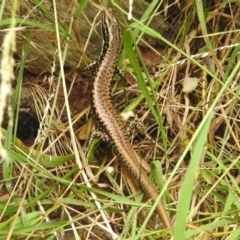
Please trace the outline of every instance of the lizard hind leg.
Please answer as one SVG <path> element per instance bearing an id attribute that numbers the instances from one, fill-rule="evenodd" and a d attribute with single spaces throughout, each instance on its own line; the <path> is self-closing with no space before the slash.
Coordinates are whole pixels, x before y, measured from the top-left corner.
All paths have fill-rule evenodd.
<path id="1" fill-rule="evenodd" d="M 112 143 L 112 141 L 109 135 L 106 133 L 102 131 L 98 130 L 93 130 L 95 131 L 92 131 L 89 138 L 87 142 L 87 151 L 85 152 L 88 152 L 94 139 L 98 139 L 103 141 L 107 143 Z"/>

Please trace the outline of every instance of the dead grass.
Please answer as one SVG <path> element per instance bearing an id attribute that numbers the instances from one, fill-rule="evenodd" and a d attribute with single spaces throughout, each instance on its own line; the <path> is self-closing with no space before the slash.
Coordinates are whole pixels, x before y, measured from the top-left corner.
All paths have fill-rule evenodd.
<path id="1" fill-rule="evenodd" d="M 145 49 L 137 48 L 132 56 L 129 50 L 121 59 L 130 59 L 125 61 L 126 83 L 114 82 L 113 101 L 118 111 L 133 110 L 147 127 L 148 136 L 137 136 L 132 139 L 133 146 L 143 159 L 145 165 L 152 164 L 153 169 L 151 176 L 161 190 L 162 197 L 174 225 L 174 239 L 238 239 L 240 235 L 239 226 L 240 165 L 239 126 L 239 47 L 240 4 L 236 2 L 217 3 L 212 0 L 203 6 L 194 4 L 190 1 L 170 5 L 165 1 L 163 14 L 171 27 L 169 39 L 147 29 L 143 31 L 165 42 L 166 47 L 158 46 L 151 47 L 145 42 Z M 172 230 L 163 230 L 155 215 L 151 216 L 151 220 L 146 227 L 144 221 L 151 206 L 138 191 L 131 192 L 131 177 L 122 168 L 110 146 L 102 144 L 95 151 L 96 144 L 86 158 L 85 148 L 80 146 L 85 140 L 90 127 L 88 111 L 86 107 L 79 113 L 73 116 L 74 102 L 68 100 L 79 77 L 76 71 L 64 72 L 64 58 L 68 48 L 67 44 L 63 51 L 59 48 L 56 58 L 60 58 L 60 74 L 54 77 L 55 69 L 51 70 L 53 74 L 39 85 L 29 83 L 27 87 L 32 94 L 35 105 L 35 111 L 40 121 L 40 130 L 32 148 L 25 147 L 22 143 L 7 132 L 2 130 L 5 140 L 3 147 L 11 158 L 11 162 L 4 169 L 4 158 L 2 158 L 0 189 L 0 239 L 109 239 L 113 238 L 126 239 L 170 239 Z M 183 93 L 182 89 L 191 82 L 192 78 L 199 80 L 196 88 Z M 80 120 L 86 123 L 79 134 L 78 124 Z M 73 76 L 71 84 L 67 83 L 69 74 Z M 138 40 L 131 35 L 134 43 Z M 126 29 L 134 27 L 130 24 Z M 136 78 L 137 73 L 142 79 Z M 59 95 L 64 96 L 59 101 Z"/>

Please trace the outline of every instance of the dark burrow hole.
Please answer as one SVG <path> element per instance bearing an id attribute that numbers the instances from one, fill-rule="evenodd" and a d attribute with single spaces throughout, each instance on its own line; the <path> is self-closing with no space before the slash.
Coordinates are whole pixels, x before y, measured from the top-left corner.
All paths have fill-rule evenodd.
<path id="1" fill-rule="evenodd" d="M 39 126 L 40 125 L 38 120 L 32 117 L 30 114 L 26 113 L 20 113 L 19 116 L 19 118 L 17 126 L 17 138 L 19 138 L 24 144 L 28 145 L 32 145 L 36 137 L 37 137 Z"/>
<path id="2" fill-rule="evenodd" d="M 17 126 L 17 130 L 16 134 L 17 138 L 21 140 L 25 145 L 30 146 L 34 143 L 35 138 L 37 137 L 39 126 L 40 126 L 39 121 L 30 114 L 26 113 L 19 113 Z M 8 126 L 8 121 L 9 123 L 8 117 L 4 116 L 6 117 L 3 122 L 2 127 L 7 130 Z M 13 119 L 13 123 L 14 125 L 14 121 Z"/>

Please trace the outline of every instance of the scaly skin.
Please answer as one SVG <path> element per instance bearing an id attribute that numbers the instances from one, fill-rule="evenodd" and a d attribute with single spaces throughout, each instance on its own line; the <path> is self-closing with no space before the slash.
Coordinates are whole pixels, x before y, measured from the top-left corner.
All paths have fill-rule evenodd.
<path id="1" fill-rule="evenodd" d="M 104 44 L 101 57 L 99 58 L 98 67 L 93 84 L 92 95 L 92 106 L 100 126 L 109 136 L 115 147 L 122 162 L 128 169 L 137 181 L 141 190 L 145 192 L 154 201 L 156 201 L 158 197 L 157 189 L 154 187 L 147 174 L 143 169 L 141 169 L 139 157 L 132 147 L 126 132 L 124 125 L 113 106 L 110 98 L 111 86 L 111 81 L 116 67 L 116 63 L 122 50 L 122 41 L 121 32 L 118 20 L 115 18 L 111 9 L 107 8 L 104 13 L 102 25 L 102 29 L 104 40 Z M 171 224 L 163 203 L 160 201 L 157 206 L 157 212 L 162 221 L 165 228 L 172 228 Z"/>

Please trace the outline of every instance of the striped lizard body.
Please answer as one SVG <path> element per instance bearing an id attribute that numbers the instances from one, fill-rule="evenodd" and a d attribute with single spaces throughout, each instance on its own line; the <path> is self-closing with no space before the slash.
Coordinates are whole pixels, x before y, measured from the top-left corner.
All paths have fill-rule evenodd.
<path id="1" fill-rule="evenodd" d="M 129 138 L 126 132 L 124 124 L 120 119 L 112 104 L 110 97 L 112 77 L 116 68 L 116 64 L 122 49 L 122 39 L 120 27 L 118 20 L 114 16 L 112 10 L 109 8 L 105 8 L 102 23 L 102 33 L 104 42 L 101 55 L 98 61 L 94 79 L 91 100 L 91 104 L 100 128 L 107 133 L 109 139 L 113 144 L 121 161 L 126 167 L 139 184 L 140 189 L 150 197 L 154 201 L 156 201 L 158 197 L 157 189 L 154 187 L 147 174 L 141 167 L 140 163 L 140 159 L 138 155 L 134 150 L 129 140 Z M 163 203 L 160 200 L 156 209 L 159 216 L 160 217 L 165 228 L 171 228 L 171 224 Z"/>

